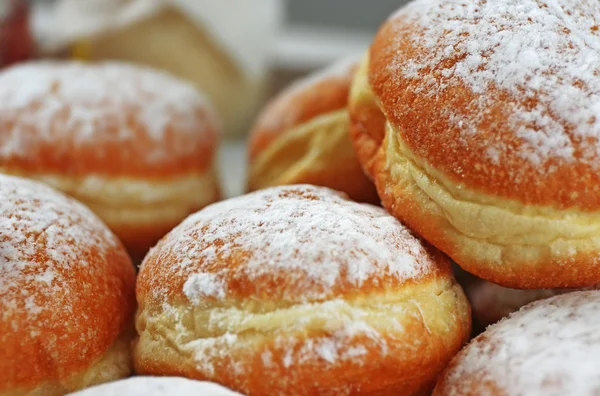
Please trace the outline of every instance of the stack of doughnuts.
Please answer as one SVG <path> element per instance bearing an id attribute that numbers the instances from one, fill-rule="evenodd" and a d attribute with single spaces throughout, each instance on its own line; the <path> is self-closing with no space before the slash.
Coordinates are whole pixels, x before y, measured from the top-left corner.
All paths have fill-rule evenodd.
<path id="1" fill-rule="evenodd" d="M 461 268 L 483 280 L 464 279 L 477 321 L 485 326 L 510 316 L 481 334 L 456 357 L 439 380 L 434 395 L 597 394 L 600 339 L 596 339 L 599 292 L 574 292 L 575 288 L 591 287 L 600 281 L 600 104 L 600 27 L 600 3 L 591 0 L 565 1 L 509 0 L 504 1 L 416 0 L 399 10 L 380 29 L 356 73 L 350 94 L 351 137 L 361 166 L 374 182 L 385 209 L 430 243 L 451 257 Z M 512 312 L 535 300 L 517 313 Z"/>
<path id="2" fill-rule="evenodd" d="M 360 61 L 346 60 L 293 84 L 268 104 L 253 126 L 249 142 L 248 194 L 222 201 L 214 163 L 220 124 L 200 92 L 167 74 L 126 64 L 31 63 L 0 72 L 0 172 L 40 180 L 46 184 L 0 174 L 0 395 L 129 394 L 357 395 L 598 395 L 600 388 L 600 290 L 600 182 L 600 3 L 596 0 L 415 0 L 387 19 Z M 470 342 L 473 315 L 477 323 L 489 327 Z M 127 251 L 142 262 L 137 278 Z M 123 380 L 134 370 L 139 377 Z"/>
<path id="3" fill-rule="evenodd" d="M 153 244 L 189 214 L 221 198 L 214 165 L 219 131 L 219 124 L 209 104 L 198 91 L 182 81 L 158 71 L 120 63 L 91 64 L 42 62 L 15 66 L 0 73 L 0 172 L 41 180 L 83 202 L 102 218 L 123 242 L 133 256 L 140 259 Z"/>
<path id="4" fill-rule="evenodd" d="M 364 174 L 354 152 L 349 136 L 349 123 L 347 106 L 349 89 L 358 61 L 352 57 L 340 61 L 309 76 L 295 82 L 272 100 L 260 115 L 250 134 L 248 153 L 249 160 L 248 187 L 250 191 L 273 186 L 291 184 L 312 184 L 327 187 L 344 192 L 356 201 L 379 204 L 379 198 L 372 183 Z"/>

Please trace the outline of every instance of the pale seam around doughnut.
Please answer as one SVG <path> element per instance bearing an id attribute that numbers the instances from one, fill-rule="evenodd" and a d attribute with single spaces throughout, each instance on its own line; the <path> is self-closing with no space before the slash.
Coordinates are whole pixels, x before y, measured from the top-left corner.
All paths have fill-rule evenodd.
<path id="1" fill-rule="evenodd" d="M 251 166 L 251 179 L 260 182 L 252 185 L 257 188 L 262 188 L 277 185 L 289 184 L 288 181 L 301 180 L 304 174 L 319 171 L 330 173 L 336 171 L 332 165 L 336 164 L 340 167 L 351 165 L 355 160 L 354 152 L 350 142 L 347 137 L 348 129 L 348 111 L 344 109 L 320 115 L 285 132 L 264 150 L 257 155 Z M 302 154 L 301 160 L 290 164 L 278 160 L 277 156 L 284 147 L 293 145 L 306 140 L 310 141 L 306 152 L 296 152 L 289 150 L 292 154 Z M 338 162 L 332 161 L 332 157 L 339 157 Z"/>
<path id="2" fill-rule="evenodd" d="M 85 176 L 78 178 L 53 174 L 32 174 L 25 172 L 7 172 L 0 166 L 0 173 L 9 173 L 41 181 L 83 202 L 102 218 L 108 224 L 152 223 L 157 221 L 161 223 L 167 223 L 184 218 L 188 215 L 190 207 L 202 207 L 214 201 L 216 177 L 214 167 L 201 173 L 191 174 L 160 180 L 145 180 L 140 178 L 124 177 L 109 177 L 97 175 Z"/>

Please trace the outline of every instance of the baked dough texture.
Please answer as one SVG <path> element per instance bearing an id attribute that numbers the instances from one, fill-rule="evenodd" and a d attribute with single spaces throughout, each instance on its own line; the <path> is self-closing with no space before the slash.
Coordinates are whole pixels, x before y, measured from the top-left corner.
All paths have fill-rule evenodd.
<path id="1" fill-rule="evenodd" d="M 430 390 L 437 376 L 470 335 L 470 308 L 462 290 L 454 280 L 447 258 L 415 237 L 395 219 L 380 208 L 350 201 L 345 196 L 326 188 L 302 185 L 271 188 L 213 205 L 191 216 L 159 242 L 150 252 L 141 266 L 136 292 L 139 305 L 136 326 L 139 336 L 133 348 L 136 372 L 149 375 L 176 375 L 217 382 L 247 395 L 292 395 L 421 394 Z"/>
<path id="2" fill-rule="evenodd" d="M 291 184 L 311 184 L 328 187 L 348 194 L 355 201 L 380 204 L 374 185 L 365 175 L 358 161 L 349 137 L 348 96 L 352 78 L 357 66 L 357 59 L 351 58 L 342 60 L 314 74 L 297 81 L 280 94 L 263 110 L 251 132 L 249 143 L 249 162 L 248 189 L 252 191 L 273 186 Z"/>
<path id="3" fill-rule="evenodd" d="M 64 62 L 40 62 L 15 66 L 0 73 L 0 172 L 41 180 L 85 203 L 108 224 L 134 256 L 143 256 L 154 243 L 189 214 L 221 197 L 214 164 L 220 128 L 210 105 L 199 92 L 186 83 L 161 72 L 122 63 L 87 64 Z"/>
<path id="4" fill-rule="evenodd" d="M 473 396 L 480 395 L 498 396 L 519 395 L 537 396 L 556 395 L 571 395 L 592 396 L 597 394 L 600 387 L 600 341 L 598 329 L 598 318 L 600 314 L 600 291 L 580 291 L 557 296 L 530 304 L 497 324 L 491 326 L 462 350 L 452 361 L 438 381 L 433 395 Z"/>
<path id="5" fill-rule="evenodd" d="M 0 352 L 0 396 L 32 395 L 60 395 L 89 386 L 129 376 L 132 367 L 130 343 L 134 335 L 132 322 L 135 306 L 135 275 L 133 266 L 126 251 L 118 239 L 89 209 L 45 185 L 24 179 L 0 175 Z"/>
<path id="6" fill-rule="evenodd" d="M 139 376 L 93 387 L 71 394 L 71 396 L 241 396 L 241 395 L 213 383 L 189 380 L 181 377 L 148 377 Z"/>
<path id="7" fill-rule="evenodd" d="M 479 0 L 467 4 L 459 0 L 415 0 L 392 16 L 381 28 L 356 75 L 351 92 L 350 109 L 353 142 L 362 165 L 374 180 L 385 208 L 474 275 L 507 287 L 527 288 L 586 287 L 600 282 L 600 134 L 598 49 L 600 45 L 600 3 L 590 0 L 573 2 L 522 0 L 495 2 Z"/>

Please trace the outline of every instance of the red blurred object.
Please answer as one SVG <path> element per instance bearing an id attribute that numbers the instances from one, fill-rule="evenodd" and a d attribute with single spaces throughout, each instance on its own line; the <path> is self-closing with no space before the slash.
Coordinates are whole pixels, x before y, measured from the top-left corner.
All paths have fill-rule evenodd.
<path id="1" fill-rule="evenodd" d="M 30 59 L 33 56 L 34 46 L 29 23 L 29 5 L 27 0 L 0 0 L 8 2 L 4 7 L 8 7 L 0 18 L 0 66 L 5 66 Z"/>

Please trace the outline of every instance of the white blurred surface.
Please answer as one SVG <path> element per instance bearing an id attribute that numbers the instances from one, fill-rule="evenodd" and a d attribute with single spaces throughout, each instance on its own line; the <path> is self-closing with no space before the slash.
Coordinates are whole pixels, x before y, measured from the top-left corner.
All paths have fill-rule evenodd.
<path id="1" fill-rule="evenodd" d="M 220 171 L 224 195 L 228 198 L 241 195 L 245 192 L 247 163 L 246 145 L 246 141 L 238 140 L 229 140 L 222 143 L 219 155 L 219 161 Z"/>
<path id="2" fill-rule="evenodd" d="M 271 58 L 273 66 L 280 69 L 297 70 L 310 70 L 322 68 L 340 59 L 361 53 L 367 49 L 372 39 L 372 33 L 368 31 L 352 30 L 341 28 L 332 28 L 317 26 L 288 25 L 283 30 L 276 41 Z"/>

